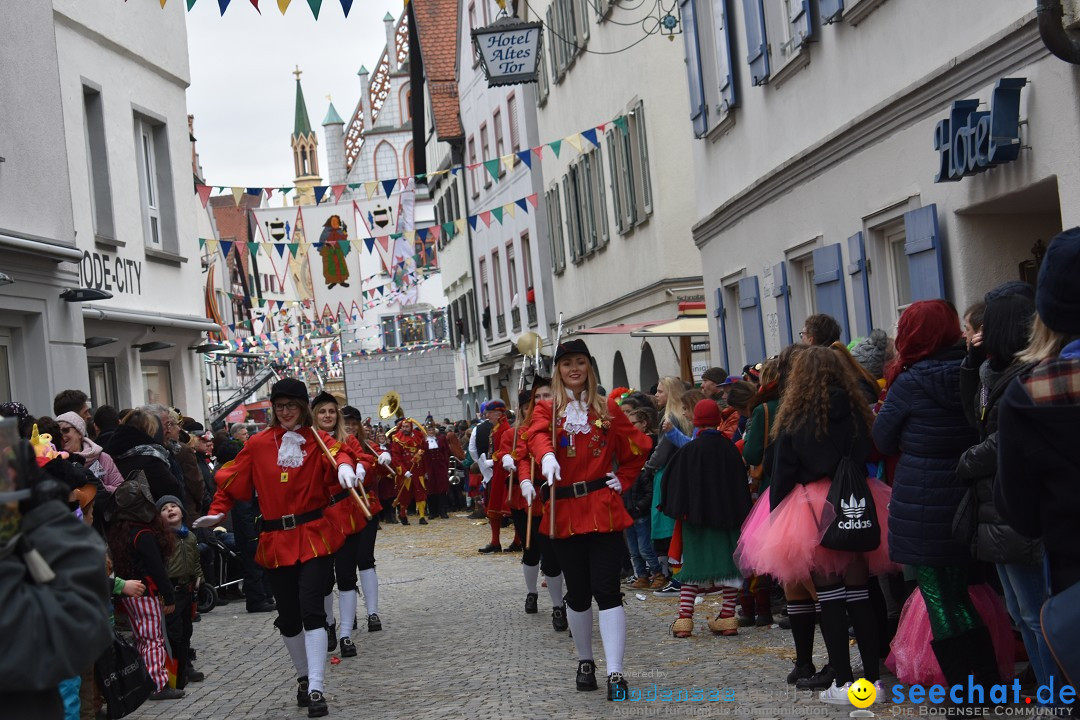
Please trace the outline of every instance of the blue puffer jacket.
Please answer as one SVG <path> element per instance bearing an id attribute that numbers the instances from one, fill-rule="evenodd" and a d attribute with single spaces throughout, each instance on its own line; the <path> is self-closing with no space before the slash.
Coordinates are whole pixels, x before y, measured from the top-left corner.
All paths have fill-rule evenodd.
<path id="1" fill-rule="evenodd" d="M 978 441 L 977 434 L 966 420 L 960 397 L 960 364 L 964 355 L 962 349 L 951 349 L 913 365 L 894 381 L 873 427 L 874 442 L 882 453 L 901 456 L 894 475 L 892 499 L 889 508 L 889 545 L 891 560 L 903 564 L 933 566 L 966 565 L 969 560 L 969 549 L 953 540 L 952 521 L 968 486 L 957 478 L 956 470 L 961 454 Z"/>

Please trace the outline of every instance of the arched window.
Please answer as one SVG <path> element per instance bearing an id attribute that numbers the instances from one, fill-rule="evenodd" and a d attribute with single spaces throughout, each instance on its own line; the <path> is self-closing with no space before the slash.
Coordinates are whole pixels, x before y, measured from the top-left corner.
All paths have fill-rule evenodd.
<path id="1" fill-rule="evenodd" d="M 640 387 L 645 393 L 654 385 L 658 383 L 659 376 L 653 352 L 647 341 L 643 343 L 641 354 L 639 373 L 640 383 Z"/>
<path id="2" fill-rule="evenodd" d="M 402 153 L 402 160 L 405 176 L 408 177 L 414 175 L 414 170 L 413 143 L 409 142 L 405 147 Z"/>
<path id="3" fill-rule="evenodd" d="M 384 139 L 377 147 L 374 155 L 375 175 L 378 180 L 387 180 L 399 177 L 399 172 L 396 152 L 391 144 Z"/>
<path id="4" fill-rule="evenodd" d="M 412 121 L 411 108 L 411 87 L 409 83 L 405 83 L 399 92 L 400 104 L 400 109 L 401 125 Z"/>
<path id="5" fill-rule="evenodd" d="M 614 356 L 614 360 L 612 378 L 613 387 L 629 387 L 630 385 L 621 351 L 617 351 Z"/>

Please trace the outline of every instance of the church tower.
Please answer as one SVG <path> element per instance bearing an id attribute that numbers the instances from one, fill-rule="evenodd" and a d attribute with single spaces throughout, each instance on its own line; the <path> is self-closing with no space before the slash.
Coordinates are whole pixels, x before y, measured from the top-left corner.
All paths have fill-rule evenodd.
<path id="1" fill-rule="evenodd" d="M 322 185 L 318 164 L 318 140 L 311 126 L 300 82 L 301 71 L 297 67 L 294 73 L 296 77 L 296 92 L 294 130 L 291 136 L 291 145 L 294 157 L 295 178 L 294 183 L 296 189 L 293 198 L 294 205 L 315 204 L 314 187 Z"/>

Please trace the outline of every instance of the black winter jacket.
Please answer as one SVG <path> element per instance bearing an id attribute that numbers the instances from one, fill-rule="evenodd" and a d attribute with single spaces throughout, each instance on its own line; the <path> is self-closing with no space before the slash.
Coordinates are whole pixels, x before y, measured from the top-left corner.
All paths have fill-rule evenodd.
<path id="1" fill-rule="evenodd" d="M 994 501 L 994 489 L 998 473 L 998 441 L 997 422 L 999 401 L 1010 381 L 1030 366 L 1015 364 L 1001 373 L 992 373 L 986 361 L 982 370 L 986 382 L 977 384 L 972 401 L 972 415 L 982 441 L 968 449 L 961 457 L 957 469 L 957 476 L 968 485 L 973 485 L 977 502 L 977 525 L 971 552 L 976 559 L 994 563 L 1039 565 L 1042 561 L 1042 542 L 1025 537 L 1012 528 L 997 511 Z"/>
<path id="2" fill-rule="evenodd" d="M 169 461 L 171 456 L 167 450 L 142 431 L 130 425 L 121 425 L 114 434 L 106 451 L 113 459 L 119 471 L 126 478 L 130 472 L 141 469 L 145 472 L 151 493 L 156 500 L 165 495 L 173 495 L 183 500 L 185 496 L 184 487 L 171 472 Z"/>
<path id="3" fill-rule="evenodd" d="M 969 548 L 953 540 L 952 525 L 957 509 L 968 487 L 955 474 L 960 455 L 978 441 L 978 435 L 966 419 L 960 397 L 960 363 L 964 355 L 963 347 L 955 347 L 916 363 L 894 380 L 873 427 L 873 438 L 878 449 L 885 455 L 900 455 L 893 479 L 893 490 L 889 508 L 889 546 L 891 559 L 896 563 L 939 567 L 968 564 L 970 556 Z"/>

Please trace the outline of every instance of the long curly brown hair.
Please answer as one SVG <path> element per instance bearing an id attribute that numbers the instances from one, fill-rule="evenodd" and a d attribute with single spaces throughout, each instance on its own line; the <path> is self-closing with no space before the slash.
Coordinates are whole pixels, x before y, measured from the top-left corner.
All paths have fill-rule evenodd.
<path id="1" fill-rule="evenodd" d="M 134 557 L 134 535 L 133 531 L 148 527 L 153 533 L 163 564 L 167 564 L 175 550 L 177 541 L 174 532 L 165 526 L 159 514 L 155 514 L 153 521 L 148 525 L 124 520 L 116 521 L 109 526 L 106 535 L 109 550 L 113 558 L 115 575 L 127 579 L 140 579 Z"/>
<path id="2" fill-rule="evenodd" d="M 829 422 L 830 388 L 836 387 L 842 389 L 847 395 L 852 414 L 856 418 L 861 419 L 867 429 L 872 425 L 872 416 L 869 407 L 864 401 L 853 374 L 838 353 L 828 347 L 808 346 L 796 354 L 789 373 L 785 379 L 778 414 L 771 429 L 774 439 L 782 430 L 789 433 L 811 427 L 817 439 L 823 439 L 827 433 Z"/>

